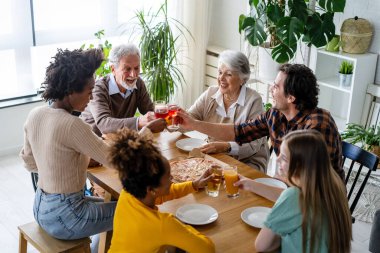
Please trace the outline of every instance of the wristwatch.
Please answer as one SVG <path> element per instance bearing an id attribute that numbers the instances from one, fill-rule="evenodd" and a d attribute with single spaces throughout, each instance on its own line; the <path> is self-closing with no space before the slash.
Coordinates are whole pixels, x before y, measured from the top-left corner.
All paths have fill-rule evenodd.
<path id="1" fill-rule="evenodd" d="M 226 152 L 229 153 L 231 152 L 231 146 L 228 142 L 228 146 L 229 145 Z"/>

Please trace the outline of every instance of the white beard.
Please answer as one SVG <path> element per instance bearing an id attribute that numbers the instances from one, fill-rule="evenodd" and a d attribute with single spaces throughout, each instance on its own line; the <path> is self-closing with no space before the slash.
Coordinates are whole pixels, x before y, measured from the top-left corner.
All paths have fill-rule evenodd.
<path id="1" fill-rule="evenodd" d="M 126 89 L 130 88 L 128 89 L 130 89 L 134 87 L 135 87 L 136 83 L 137 83 L 137 79 L 135 79 L 133 83 L 129 84 L 127 82 L 123 81 L 122 80 L 121 86 Z"/>

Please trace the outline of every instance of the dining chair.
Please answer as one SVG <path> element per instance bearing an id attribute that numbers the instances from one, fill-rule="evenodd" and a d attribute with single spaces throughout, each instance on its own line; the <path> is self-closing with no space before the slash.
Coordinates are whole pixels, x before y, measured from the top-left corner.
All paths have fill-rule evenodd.
<path id="1" fill-rule="evenodd" d="M 350 203 L 352 196 L 353 198 L 350 209 L 352 215 L 358 202 L 365 187 L 371 172 L 376 170 L 379 162 L 379 157 L 378 157 L 372 153 L 365 150 L 357 146 L 344 141 L 342 141 L 343 167 L 347 158 L 351 161 L 346 175 L 345 182 L 348 192 L 348 200 Z M 357 192 L 358 193 L 354 194 L 354 190 L 358 188 Z M 353 174 L 353 178 L 351 181 L 350 178 L 351 174 Z M 364 179 L 360 178 L 363 174 Z M 356 174 L 352 173 L 355 170 Z M 363 170 L 364 166 L 366 168 Z M 355 221 L 353 217 L 353 222 Z"/>
<path id="2" fill-rule="evenodd" d="M 32 185 L 35 192 L 36 192 L 37 188 L 38 177 L 38 173 L 32 172 L 31 173 Z"/>
<path id="3" fill-rule="evenodd" d="M 270 157 L 272 153 L 274 148 L 272 144 L 272 142 L 269 135 L 265 138 L 267 138 L 267 140 L 269 148 L 269 155 Z"/>

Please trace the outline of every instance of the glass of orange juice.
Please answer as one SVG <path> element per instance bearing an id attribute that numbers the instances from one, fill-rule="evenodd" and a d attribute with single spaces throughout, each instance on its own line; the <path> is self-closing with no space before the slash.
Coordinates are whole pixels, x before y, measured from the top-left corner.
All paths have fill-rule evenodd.
<path id="1" fill-rule="evenodd" d="M 238 187 L 234 186 L 233 184 L 239 180 L 238 176 L 237 167 L 235 166 L 230 166 L 232 167 L 228 167 L 224 168 L 223 172 L 225 181 L 225 187 L 227 195 L 227 196 L 231 198 L 235 198 L 239 196 L 239 191 Z"/>

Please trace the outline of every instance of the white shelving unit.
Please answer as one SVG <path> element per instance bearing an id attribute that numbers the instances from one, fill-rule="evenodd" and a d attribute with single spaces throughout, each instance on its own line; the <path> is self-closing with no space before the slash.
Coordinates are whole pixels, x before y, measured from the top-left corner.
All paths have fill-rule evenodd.
<path id="1" fill-rule="evenodd" d="M 320 90 L 318 107 L 329 110 L 333 117 L 340 132 L 345 129 L 347 123 L 361 123 L 366 92 L 368 85 L 374 82 L 377 59 L 377 54 L 368 53 L 364 54 L 354 54 L 327 52 L 323 49 L 319 49 L 317 52 L 315 70 L 315 74 L 318 81 Z M 350 87 L 339 87 L 339 75 L 338 73 L 341 62 L 345 60 L 352 62 L 354 66 L 352 82 Z"/>

